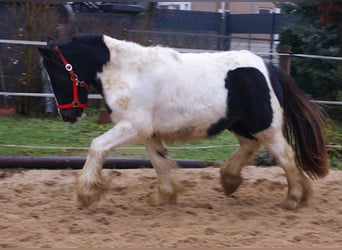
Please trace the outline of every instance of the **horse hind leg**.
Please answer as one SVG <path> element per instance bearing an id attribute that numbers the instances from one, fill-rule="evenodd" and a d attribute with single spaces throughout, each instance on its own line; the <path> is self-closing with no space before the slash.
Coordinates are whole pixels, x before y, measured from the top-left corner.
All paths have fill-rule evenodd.
<path id="1" fill-rule="evenodd" d="M 312 189 L 311 184 L 309 180 L 297 166 L 294 152 L 292 148 L 287 142 L 281 130 L 271 127 L 255 135 L 273 156 L 276 160 L 279 165 L 284 169 L 286 175 L 288 186 L 288 193 L 286 198 L 281 205 L 283 208 L 291 210 L 303 206 L 307 205 L 309 200 L 312 195 Z"/>
<path id="2" fill-rule="evenodd" d="M 177 178 L 178 164 L 169 156 L 167 150 L 164 146 L 162 140 L 155 138 L 150 138 L 145 141 L 146 150 L 153 166 L 156 172 L 158 181 L 158 198 L 152 202 L 159 204 L 164 204 L 166 203 L 171 204 L 175 204 L 177 201 L 177 197 L 178 193 L 183 189 Z"/>
<path id="3" fill-rule="evenodd" d="M 260 144 L 257 140 L 252 139 L 248 139 L 239 135 L 235 134 L 239 142 L 239 146 L 232 156 L 225 161 L 220 168 L 221 184 L 223 188 L 226 195 L 228 196 L 235 192 L 242 182 L 241 171 L 242 167 L 248 165 L 255 151 L 259 148 Z"/>

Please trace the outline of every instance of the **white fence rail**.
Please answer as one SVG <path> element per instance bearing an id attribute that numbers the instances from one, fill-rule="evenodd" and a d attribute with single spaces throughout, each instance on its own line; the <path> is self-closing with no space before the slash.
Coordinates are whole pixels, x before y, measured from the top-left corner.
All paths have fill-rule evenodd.
<path id="1" fill-rule="evenodd" d="M 317 55 L 299 54 L 289 53 L 291 54 L 281 53 L 274 53 L 258 52 L 254 52 L 257 54 L 263 56 L 270 55 L 279 56 L 286 55 L 294 57 L 301 57 L 318 59 L 331 60 L 335 60 L 342 61 L 342 57 L 337 57 L 327 56 Z M 38 41 L 18 40 L 3 39 L 0 39 L 0 43 L 9 44 L 18 44 L 27 45 L 46 46 L 48 42 Z M 173 48 L 176 50 L 183 53 L 192 53 L 213 52 L 218 52 L 215 50 L 207 50 L 195 49 L 177 48 Z"/>
<path id="2" fill-rule="evenodd" d="M 337 57 L 317 55 L 297 54 L 272 53 L 257 52 L 255 53 L 261 56 L 265 56 L 267 55 L 280 56 L 285 55 L 295 57 L 301 57 L 318 59 L 329 60 L 333 60 L 342 61 L 342 57 Z M 4 39 L 0 39 L 0 43 L 11 44 L 33 45 L 40 46 L 46 46 L 47 44 L 46 42 L 40 41 L 17 40 Z M 53 94 L 45 93 L 26 93 L 6 92 L 0 92 L 0 95 L 9 97 L 10 96 L 22 96 L 43 97 L 53 97 Z M 192 49 L 178 48 L 174 48 L 178 51 L 184 53 L 195 53 L 212 52 L 216 52 L 213 50 L 202 50 Z M 336 105 L 342 105 L 342 101 L 334 101 L 318 100 L 314 101 L 321 104 Z M 102 95 L 91 94 L 87 97 L 90 99 L 102 99 Z"/>
<path id="3" fill-rule="evenodd" d="M 4 96 L 8 97 L 13 96 L 19 96 L 24 97 L 22 96 L 33 97 L 54 97 L 54 94 L 52 93 L 27 93 L 9 92 L 0 92 L 0 96 Z M 88 97 L 90 99 L 102 99 L 102 96 L 98 94 L 89 94 Z"/>
<path id="4" fill-rule="evenodd" d="M 0 92 L 0 96 L 10 97 L 13 96 L 20 96 L 37 97 L 53 97 L 55 96 L 51 93 L 27 93 L 9 92 Z M 331 101 L 317 100 L 313 100 L 313 102 L 316 102 L 321 104 L 336 105 L 342 105 L 342 101 Z M 102 99 L 103 97 L 101 95 L 97 94 L 89 94 L 88 97 L 90 99 Z"/>

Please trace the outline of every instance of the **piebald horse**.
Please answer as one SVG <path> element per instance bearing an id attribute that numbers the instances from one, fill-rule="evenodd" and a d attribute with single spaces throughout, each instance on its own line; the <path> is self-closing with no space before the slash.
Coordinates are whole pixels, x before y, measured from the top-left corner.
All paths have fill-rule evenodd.
<path id="1" fill-rule="evenodd" d="M 322 130 L 324 115 L 319 106 L 311 101 L 296 85 L 291 77 L 279 69 L 265 62 L 258 56 L 246 50 L 209 53 L 180 53 L 172 49 L 158 46 L 152 47 L 145 47 L 133 42 L 118 40 L 106 35 L 82 35 L 56 41 L 49 39 L 47 47 L 39 48 L 46 69 L 49 75 L 60 114 L 64 121 L 75 122 L 81 118 L 87 103 L 87 84 L 92 84 L 103 96 L 114 127 L 102 135 L 92 140 L 84 167 L 77 176 L 77 191 L 79 203 L 86 207 L 97 201 L 107 188 L 108 180 L 102 174 L 102 164 L 107 152 L 120 145 L 128 143 L 143 142 L 158 179 L 159 203 L 175 203 L 181 186 L 177 176 L 177 164 L 168 153 L 165 143 L 212 137 L 227 129 L 235 135 L 239 142 L 238 148 L 220 167 L 221 184 L 226 195 L 232 194 L 242 184 L 241 169 L 248 164 L 254 152 L 262 145 L 273 155 L 277 162 L 284 170 L 287 178 L 288 192 L 282 206 L 287 209 L 295 209 L 306 204 L 312 194 L 311 179 L 323 177 L 328 173 L 327 158 Z"/>

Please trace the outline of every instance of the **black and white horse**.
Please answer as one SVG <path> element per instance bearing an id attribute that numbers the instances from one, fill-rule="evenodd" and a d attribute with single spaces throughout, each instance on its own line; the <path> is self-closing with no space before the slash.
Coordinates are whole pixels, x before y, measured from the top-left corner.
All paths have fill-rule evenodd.
<path id="1" fill-rule="evenodd" d="M 312 193 L 311 183 L 307 177 L 315 178 L 325 176 L 328 172 L 326 152 L 321 128 L 324 117 L 319 107 L 310 101 L 289 76 L 274 66 L 266 64 L 260 57 L 248 51 L 232 51 L 213 53 L 179 53 L 173 49 L 160 47 L 144 47 L 132 42 L 118 40 L 105 35 L 82 35 L 59 41 L 50 40 L 47 47 L 39 49 L 50 77 L 60 113 L 64 121 L 75 122 L 82 116 L 87 103 L 87 84 L 92 84 L 104 97 L 111 119 L 116 126 L 92 141 L 85 165 L 77 178 L 78 199 L 81 205 L 88 206 L 99 199 L 108 184 L 102 173 L 102 164 L 107 151 L 123 144 L 142 141 L 157 174 L 160 202 L 175 203 L 180 184 L 176 177 L 177 164 L 168 154 L 164 143 L 211 137 L 226 129 L 232 131 L 237 138 L 240 145 L 230 158 L 226 160 L 220 168 L 221 182 L 226 194 L 231 195 L 242 182 L 240 173 L 243 166 L 247 165 L 253 153 L 262 145 L 266 147 L 285 171 L 288 183 L 288 195 L 282 204 L 284 208 L 293 209 L 306 204 Z"/>

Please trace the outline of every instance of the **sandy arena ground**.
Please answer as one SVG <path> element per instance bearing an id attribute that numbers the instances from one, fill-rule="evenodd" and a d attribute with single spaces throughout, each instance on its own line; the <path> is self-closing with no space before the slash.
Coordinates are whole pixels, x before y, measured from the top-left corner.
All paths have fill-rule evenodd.
<path id="1" fill-rule="evenodd" d="M 342 171 L 331 171 L 327 177 L 314 183 L 314 196 L 310 206 L 293 211 L 282 210 L 279 206 L 288 190 L 283 172 L 279 167 L 265 168 L 250 166 L 243 170 L 244 183 L 232 197 L 225 197 L 219 184 L 219 172 L 217 168 L 193 169 L 181 169 L 180 174 L 185 190 L 180 196 L 177 205 L 154 206 L 150 199 L 157 190 L 155 172 L 151 169 L 125 170 L 105 170 L 106 174 L 113 175 L 110 191 L 97 205 L 87 209 L 79 209 L 76 204 L 76 195 L 74 189 L 74 178 L 77 171 L 67 170 L 40 170 L 16 171 L 0 170 L 0 247 L 119 247 L 292 247 L 342 247 Z"/>

